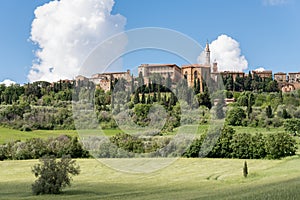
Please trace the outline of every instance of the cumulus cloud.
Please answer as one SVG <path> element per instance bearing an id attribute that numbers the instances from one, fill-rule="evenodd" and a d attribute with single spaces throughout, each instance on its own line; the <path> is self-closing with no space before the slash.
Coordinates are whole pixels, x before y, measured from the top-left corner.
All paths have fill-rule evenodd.
<path id="1" fill-rule="evenodd" d="M 266 71 L 266 69 L 262 67 L 260 67 L 258 68 L 253 71 L 261 72 Z"/>
<path id="2" fill-rule="evenodd" d="M 96 46 L 107 38 L 115 34 L 123 31 L 127 19 L 119 14 L 113 15 L 111 13 L 114 4 L 114 0 L 62 0 L 58 1 L 52 1 L 37 8 L 34 13 L 35 17 L 31 26 L 31 40 L 40 47 L 35 53 L 36 57 L 27 78 L 31 81 L 43 80 L 52 82 L 61 79 L 71 79 L 78 75 L 79 70 L 82 63 L 87 56 Z M 91 65 L 97 65 L 97 60 L 90 62 Z"/>
<path id="3" fill-rule="evenodd" d="M 9 86 L 15 84 L 16 84 L 16 82 L 9 79 L 5 79 L 4 81 L 0 82 L 0 84 L 5 84 L 3 85 Z"/>
<path id="4" fill-rule="evenodd" d="M 290 1 L 288 0 L 263 0 L 263 4 L 267 6 L 276 6 L 286 4 Z"/>
<path id="5" fill-rule="evenodd" d="M 226 35 L 220 35 L 219 37 L 210 44 L 211 57 L 211 61 L 212 61 L 216 60 L 218 64 L 218 70 L 221 71 L 242 71 L 248 68 L 248 63 L 245 57 L 246 56 L 241 55 L 241 51 L 240 46 L 238 42 L 232 38 Z M 205 63 L 205 52 L 203 51 L 198 58 L 198 62 L 201 63 Z"/>

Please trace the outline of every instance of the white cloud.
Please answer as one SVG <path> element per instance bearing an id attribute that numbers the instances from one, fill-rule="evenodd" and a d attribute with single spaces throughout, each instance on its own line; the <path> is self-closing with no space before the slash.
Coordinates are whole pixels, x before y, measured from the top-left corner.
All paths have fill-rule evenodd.
<path id="1" fill-rule="evenodd" d="M 71 79 L 78 75 L 81 65 L 88 53 L 96 47 L 101 42 L 112 35 L 123 31 L 126 23 L 126 18 L 118 14 L 114 15 L 111 14 L 112 8 L 114 4 L 114 0 L 62 0 L 58 1 L 52 1 L 39 7 L 35 11 L 35 18 L 32 23 L 31 32 L 31 40 L 39 46 L 39 50 L 36 51 L 36 58 L 27 77 L 31 81 L 43 80 L 48 81 L 56 81 L 60 79 Z M 96 64 L 96 60 L 93 62 L 90 64 Z"/>
<path id="2" fill-rule="evenodd" d="M 266 71 L 266 69 L 262 67 L 260 67 L 258 68 L 253 71 L 261 72 Z"/>
<path id="3" fill-rule="evenodd" d="M 263 4 L 267 6 L 276 6 L 286 4 L 290 1 L 288 0 L 263 0 Z"/>
<path id="4" fill-rule="evenodd" d="M 9 86 L 17 83 L 13 81 L 8 79 L 3 80 L 5 81 L 0 82 L 0 84 L 5 84 L 3 85 Z"/>
<path id="5" fill-rule="evenodd" d="M 221 71 L 242 71 L 247 69 L 248 67 L 248 63 L 245 57 L 246 56 L 241 55 L 241 51 L 240 46 L 238 42 L 232 38 L 226 35 L 220 35 L 219 37 L 210 44 L 211 57 L 211 61 L 212 61 L 216 60 L 218 64 L 218 70 Z M 205 52 L 203 51 L 198 58 L 198 62 L 201 63 L 205 63 Z"/>

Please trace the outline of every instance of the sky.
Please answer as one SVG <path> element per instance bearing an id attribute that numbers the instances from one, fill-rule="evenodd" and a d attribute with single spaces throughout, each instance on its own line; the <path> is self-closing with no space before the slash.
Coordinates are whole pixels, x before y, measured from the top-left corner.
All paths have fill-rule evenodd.
<path id="1" fill-rule="evenodd" d="M 177 31 L 196 41 L 204 47 L 208 40 L 212 53 L 212 60 L 216 60 L 222 70 L 242 70 L 246 72 L 262 67 L 268 70 L 291 72 L 300 72 L 299 50 L 300 42 L 300 1 L 294 0 L 203 0 L 85 0 L 63 0 L 59 1 L 39 0 L 3 0 L 0 7 L 1 41 L 0 46 L 1 64 L 0 83 L 6 79 L 6 83 L 16 82 L 22 84 L 28 82 L 39 80 L 53 81 L 59 79 L 74 78 L 77 74 L 81 64 L 90 51 L 107 38 L 117 33 L 137 28 L 150 27 L 161 27 Z M 154 50 L 145 50 L 125 55 L 122 61 L 123 68 L 133 69 L 143 63 L 175 63 L 179 65 L 185 64 L 186 60 L 166 52 Z M 117 44 L 120 50 L 126 46 L 126 40 Z M 203 62 L 203 53 L 199 51 L 199 56 L 195 61 Z M 91 64 L 96 65 L 98 61 L 94 60 Z"/>

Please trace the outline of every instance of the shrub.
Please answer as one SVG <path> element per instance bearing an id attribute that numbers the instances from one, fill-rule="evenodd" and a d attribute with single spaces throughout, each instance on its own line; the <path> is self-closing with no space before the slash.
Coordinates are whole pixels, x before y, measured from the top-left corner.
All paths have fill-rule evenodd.
<path id="1" fill-rule="evenodd" d="M 228 125 L 237 126 L 241 126 L 244 118 L 246 118 L 246 116 L 245 112 L 242 108 L 238 107 L 236 107 L 228 111 L 227 118 L 226 116 L 226 121 Z"/>
<path id="2" fill-rule="evenodd" d="M 73 158 L 85 158 L 89 157 L 89 152 L 85 150 L 80 142 L 79 142 L 77 137 L 72 137 L 63 135 L 56 138 L 50 138 L 45 140 L 38 138 L 34 138 L 28 139 L 24 142 L 18 141 L 14 141 L 4 145 L 0 145 L 0 160 L 3 159 L 26 160 L 24 159 L 36 159 L 40 158 L 45 155 L 52 155 L 56 157 L 62 157 L 62 155 L 69 155 Z"/>
<path id="3" fill-rule="evenodd" d="M 285 131 L 286 131 L 292 134 L 296 135 L 300 133 L 300 119 L 289 119 L 285 121 L 284 124 Z"/>
<path id="4" fill-rule="evenodd" d="M 40 159 L 40 164 L 33 165 L 32 172 L 38 179 L 32 184 L 32 192 L 37 195 L 42 194 L 56 194 L 60 193 L 62 189 L 66 187 L 71 185 L 72 178 L 71 175 L 78 175 L 80 172 L 80 166 L 76 165 L 75 160 L 73 160 L 68 156 L 64 156 L 58 161 L 53 157 L 46 156 Z"/>
<path id="5" fill-rule="evenodd" d="M 114 144 L 118 147 L 129 152 L 138 153 L 144 153 L 145 151 L 144 146 L 142 140 L 137 137 L 128 134 L 122 133 L 118 133 L 117 135 L 113 136 L 110 138 L 110 142 L 111 142 Z"/>
<path id="6" fill-rule="evenodd" d="M 248 159 L 253 157 L 251 145 L 251 134 L 247 133 L 241 133 L 239 134 L 235 134 L 232 139 L 231 141 L 231 145 L 230 146 L 232 150 L 232 156 L 233 158 L 237 158 Z"/>
<path id="7" fill-rule="evenodd" d="M 296 143 L 295 139 L 293 137 L 286 133 L 281 132 L 279 133 L 271 134 L 266 137 L 266 147 L 267 157 L 273 159 L 278 159 L 283 157 L 295 155 L 296 149 L 297 151 Z"/>

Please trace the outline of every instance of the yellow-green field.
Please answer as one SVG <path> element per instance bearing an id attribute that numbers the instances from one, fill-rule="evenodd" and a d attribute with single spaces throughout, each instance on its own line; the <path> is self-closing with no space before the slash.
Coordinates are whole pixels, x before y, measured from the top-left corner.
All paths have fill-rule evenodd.
<path id="1" fill-rule="evenodd" d="M 170 166 L 155 172 L 146 174 L 132 174 L 117 171 L 105 166 L 98 161 L 93 159 L 88 159 L 76 160 L 81 167 L 81 174 L 75 177 L 72 187 L 65 189 L 62 195 L 56 195 L 34 196 L 31 192 L 31 185 L 34 181 L 34 177 L 31 173 L 31 168 L 38 160 L 18 161 L 4 161 L 0 162 L 0 199 L 73 199 L 128 199 L 132 200 L 137 199 L 173 199 L 252 199 L 298 199 L 300 196 L 299 183 L 300 185 L 300 158 L 297 156 L 280 160 L 247 160 L 248 164 L 249 174 L 248 178 L 244 178 L 242 174 L 243 164 L 244 160 L 222 159 L 179 159 Z"/>
<path id="2" fill-rule="evenodd" d="M 6 143 L 11 141 L 18 140 L 25 141 L 26 139 L 35 138 L 43 138 L 56 137 L 62 135 L 78 136 L 78 132 L 75 130 L 40 130 L 28 131 L 30 132 L 16 130 L 2 127 L 0 127 L 0 144 Z M 121 130 L 115 129 L 107 129 L 109 130 L 104 130 L 105 135 L 110 136 L 122 132 Z M 92 131 L 88 131 L 86 132 L 90 132 Z"/>
<path id="3" fill-rule="evenodd" d="M 31 185 L 35 179 L 31 172 L 31 168 L 38 160 L 16 161 L 0 161 L 0 199 L 73 199 L 131 199 L 129 200 L 139 199 L 223 199 L 300 199 L 300 193 L 299 187 L 300 183 L 300 155 L 291 157 L 280 160 L 247 160 L 248 164 L 249 174 L 248 178 L 244 178 L 242 171 L 244 160 L 232 159 L 189 159 L 181 158 L 168 167 L 152 173 L 142 174 L 133 174 L 117 171 L 106 166 L 97 160 L 91 159 L 82 159 L 77 161 L 81 168 L 81 175 L 74 177 L 72 188 L 66 188 L 61 195 L 56 195 L 34 196 L 31 192 Z M 57 136 L 62 134 L 73 135 L 78 135 L 77 131 L 41 131 L 24 132 L 0 127 L 0 143 L 18 139 L 25 140 L 29 138 L 38 137 L 44 138 Z M 283 131 L 283 129 L 272 129 L 235 127 L 237 132 L 248 132 L 250 133 L 261 132 L 265 134 L 276 131 Z M 105 135 L 113 135 L 121 131 L 119 130 L 106 130 Z M 208 128 L 208 126 L 203 126 L 197 129 L 200 132 Z M 140 168 L 143 166 L 136 166 Z"/>

